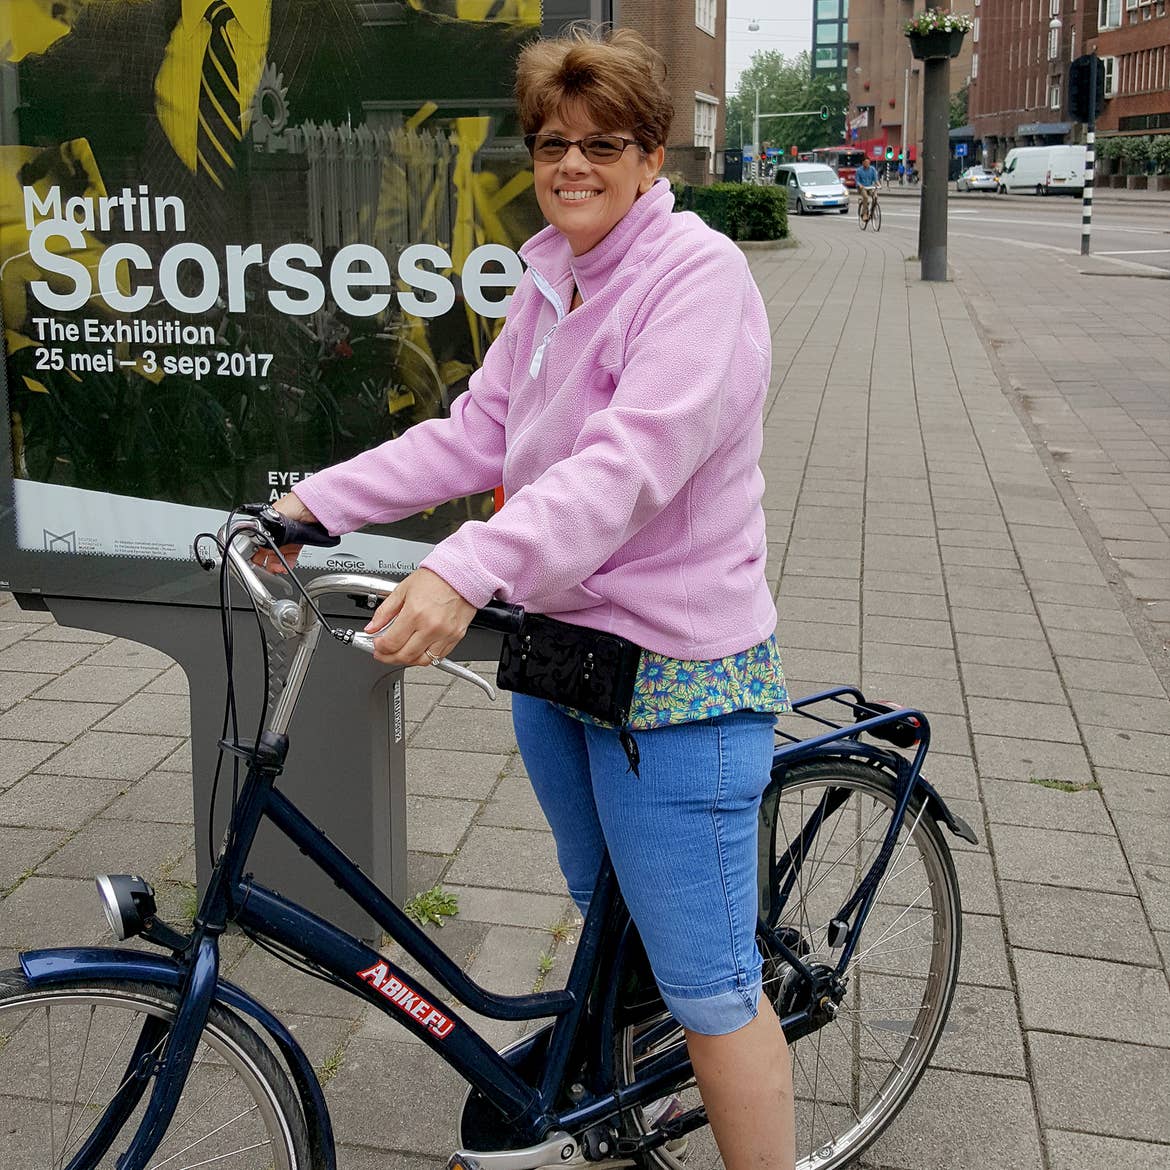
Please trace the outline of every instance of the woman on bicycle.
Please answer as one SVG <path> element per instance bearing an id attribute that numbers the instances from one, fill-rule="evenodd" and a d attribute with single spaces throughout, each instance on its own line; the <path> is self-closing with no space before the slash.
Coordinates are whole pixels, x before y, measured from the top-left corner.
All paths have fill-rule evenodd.
<path id="1" fill-rule="evenodd" d="M 570 893 L 584 912 L 607 848 L 666 1003 L 685 1030 L 698 1085 L 727 1170 L 789 1170 L 794 1163 L 792 1086 L 786 1042 L 761 984 L 761 958 L 755 944 L 758 807 L 769 776 L 775 714 L 789 708 L 774 632 L 776 613 L 765 574 L 765 520 L 761 502 L 762 409 L 770 376 L 770 331 L 764 306 L 740 249 L 690 214 L 674 214 L 670 184 L 658 177 L 673 113 L 661 58 L 632 30 L 596 35 L 577 30 L 563 39 L 534 42 L 519 57 L 516 91 L 540 205 L 549 225 L 520 249 L 528 267 L 513 296 L 506 325 L 447 418 L 422 422 L 403 436 L 305 480 L 276 507 L 340 534 L 503 484 L 508 502 L 488 522 L 469 522 L 439 544 L 382 605 L 371 621 L 381 662 L 413 666 L 435 662 L 457 646 L 477 608 L 496 597 L 571 623 L 624 636 L 643 648 L 627 730 L 637 738 L 637 769 L 618 730 L 541 699 L 514 694 L 514 725 L 523 760 L 552 828 Z"/>

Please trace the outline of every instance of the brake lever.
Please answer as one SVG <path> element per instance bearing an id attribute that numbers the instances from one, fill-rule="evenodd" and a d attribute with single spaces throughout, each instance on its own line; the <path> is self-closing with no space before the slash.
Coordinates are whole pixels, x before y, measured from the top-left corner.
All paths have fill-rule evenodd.
<path id="1" fill-rule="evenodd" d="M 485 679 L 469 669 L 451 661 L 445 657 L 430 664 L 459 679 L 473 684 L 485 692 L 492 701 L 497 697 L 496 689 Z M 345 644 L 369 654 L 373 656 L 375 636 L 362 632 L 334 627 L 331 632 L 335 638 Z"/>

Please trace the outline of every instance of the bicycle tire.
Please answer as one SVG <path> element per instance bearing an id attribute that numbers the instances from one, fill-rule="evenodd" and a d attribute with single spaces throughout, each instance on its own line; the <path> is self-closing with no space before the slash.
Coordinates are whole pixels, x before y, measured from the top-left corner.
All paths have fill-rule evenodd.
<path id="1" fill-rule="evenodd" d="M 860 230 L 865 231 L 868 226 L 869 219 L 864 202 L 859 200 L 858 207 L 858 221 Z"/>
<path id="2" fill-rule="evenodd" d="M 872 227 L 875 232 L 880 232 L 881 228 L 881 207 L 879 202 L 875 200 L 870 213 L 870 218 Z"/>
<path id="3" fill-rule="evenodd" d="M 961 945 L 961 906 L 955 869 L 942 831 L 920 802 L 908 809 L 891 862 L 848 971 L 849 989 L 837 1020 L 790 1045 L 796 1103 L 797 1170 L 839 1170 L 868 1148 L 897 1115 L 921 1077 L 942 1034 L 957 980 Z M 803 884 L 805 896 L 786 907 L 774 925 L 798 930 L 807 962 L 830 955 L 825 928 L 881 843 L 876 817 L 893 809 L 896 797 L 891 777 L 878 767 L 848 760 L 809 763 L 774 771 L 769 793 L 776 793 L 778 852 L 800 834 L 793 827 L 828 792 L 844 793 L 844 801 L 811 839 L 804 853 L 802 874 L 811 862 L 814 871 Z M 615 1069 L 619 1085 L 631 1082 L 640 1062 L 684 1041 L 681 1029 L 664 1010 L 644 1023 L 627 1026 L 616 1035 Z M 709 1127 L 690 1132 L 685 1153 L 665 1147 L 639 1155 L 647 1170 L 723 1170 Z M 929 894 L 930 945 L 921 982 L 908 972 L 924 948 L 922 920 L 904 924 L 916 901 Z M 787 966 L 770 960 L 765 949 L 765 991 L 775 1004 Z M 648 1132 L 643 1111 L 634 1109 L 622 1116 L 625 1134 L 636 1137 Z M 848 816 L 862 829 L 844 851 L 834 847 L 834 837 Z M 927 877 L 927 886 L 904 908 L 897 899 L 917 878 Z M 700 1103 L 693 1081 L 679 1090 L 684 1110 Z M 889 1052 L 889 1036 L 906 1036 L 901 1052 Z M 901 943 L 897 954 L 887 946 L 896 937 Z M 857 848 L 858 858 L 846 861 L 848 850 Z M 831 857 L 819 877 L 815 868 Z M 874 1005 L 883 1015 L 869 1017 Z"/>
<path id="4" fill-rule="evenodd" d="M 125 1085 L 126 1065 L 144 1026 L 164 1027 L 175 1018 L 178 996 L 174 989 L 123 979 L 95 979 L 34 988 L 19 969 L 0 972 L 0 1098 L 5 1102 L 5 1164 L 28 1168 L 68 1165 Z M 298 1097 L 280 1063 L 258 1035 L 234 1013 L 213 1004 L 172 1123 L 148 1164 L 178 1170 L 211 1162 L 219 1170 L 311 1170 L 310 1148 Z M 130 1143 L 149 1098 L 149 1084 L 110 1144 L 85 1160 L 85 1170 L 110 1170 Z M 166 1030 L 147 1052 L 161 1052 L 170 1031 Z"/>

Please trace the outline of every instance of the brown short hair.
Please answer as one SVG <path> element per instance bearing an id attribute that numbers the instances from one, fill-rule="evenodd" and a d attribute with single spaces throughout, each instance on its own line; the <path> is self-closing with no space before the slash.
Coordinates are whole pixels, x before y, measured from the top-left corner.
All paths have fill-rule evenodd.
<path id="1" fill-rule="evenodd" d="M 547 119 L 563 109 L 566 104 L 579 102 L 598 126 L 608 131 L 629 127 L 645 151 L 666 144 L 674 111 L 666 84 L 666 67 L 662 57 L 635 30 L 603 28 L 575 23 L 559 38 L 536 40 L 525 47 L 519 56 L 515 87 L 521 125 L 525 133 L 536 133 Z"/>

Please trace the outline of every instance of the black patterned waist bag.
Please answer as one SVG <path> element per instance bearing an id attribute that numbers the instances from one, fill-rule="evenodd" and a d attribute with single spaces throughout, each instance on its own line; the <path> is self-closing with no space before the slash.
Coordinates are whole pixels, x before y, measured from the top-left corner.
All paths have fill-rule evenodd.
<path id="1" fill-rule="evenodd" d="M 638 775 L 639 752 L 628 722 L 642 648 L 628 639 L 531 612 L 525 615 L 519 632 L 504 636 L 497 674 L 498 685 L 503 689 L 540 698 L 578 711 L 617 727 L 632 771 Z"/>

